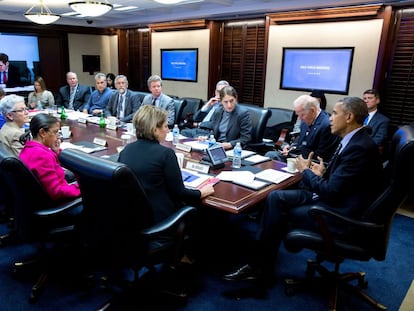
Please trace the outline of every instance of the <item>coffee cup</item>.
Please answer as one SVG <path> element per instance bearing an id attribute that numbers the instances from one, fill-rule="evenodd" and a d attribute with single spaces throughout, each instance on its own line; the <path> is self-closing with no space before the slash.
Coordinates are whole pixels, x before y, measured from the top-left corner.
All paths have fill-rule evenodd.
<path id="1" fill-rule="evenodd" d="M 179 165 L 180 168 L 183 168 L 184 156 L 184 154 L 182 153 L 176 153 L 177 161 Z"/>
<path id="2" fill-rule="evenodd" d="M 68 126 L 62 126 L 61 128 L 61 132 L 62 136 L 64 139 L 69 138 L 71 133 L 70 131 L 70 127 Z"/>
<path id="3" fill-rule="evenodd" d="M 288 158 L 287 161 L 287 171 L 292 172 L 296 172 L 296 158 Z"/>
<path id="4" fill-rule="evenodd" d="M 123 145 L 124 145 L 128 144 L 131 137 L 129 134 L 123 134 L 122 133 L 121 138 Z"/>

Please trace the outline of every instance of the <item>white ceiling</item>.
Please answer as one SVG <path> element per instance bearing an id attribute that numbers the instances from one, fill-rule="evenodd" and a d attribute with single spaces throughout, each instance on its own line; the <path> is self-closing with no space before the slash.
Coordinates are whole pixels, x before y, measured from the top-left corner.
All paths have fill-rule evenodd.
<path id="1" fill-rule="evenodd" d="M 153 0 L 107 0 L 112 4 L 120 7 L 133 6 L 138 8 L 127 11 L 119 11 L 115 9 L 104 15 L 99 17 L 94 17 L 64 16 L 55 24 L 105 28 L 113 27 L 118 28 L 124 28 L 145 26 L 151 23 L 197 19 L 207 19 L 211 20 L 230 19 L 237 19 L 262 16 L 267 13 L 305 9 L 312 9 L 339 6 L 349 6 L 353 5 L 381 3 L 401 5 L 413 4 L 414 1 L 404 0 L 367 1 L 351 0 L 326 1 L 312 0 L 186 0 L 182 3 L 178 5 L 165 5 L 158 3 Z M 23 15 L 32 5 L 40 3 L 40 0 L 0 0 L 0 20 L 17 21 L 29 22 Z M 43 0 L 52 12 L 56 14 L 63 14 L 73 12 L 67 4 L 71 1 L 80 1 L 78 0 Z M 106 1 L 104 0 L 94 0 L 97 1 Z"/>

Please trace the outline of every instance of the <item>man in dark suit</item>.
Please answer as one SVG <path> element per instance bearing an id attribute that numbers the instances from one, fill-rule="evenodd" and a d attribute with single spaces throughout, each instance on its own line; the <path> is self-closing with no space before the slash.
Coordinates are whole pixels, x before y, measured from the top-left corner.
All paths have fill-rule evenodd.
<path id="1" fill-rule="evenodd" d="M 300 189 L 274 191 L 269 194 L 262 214 L 256 237 L 255 250 L 250 263 L 225 276 L 226 280 L 244 280 L 273 275 L 275 254 L 286 231 L 288 225 L 304 228 L 311 230 L 316 230 L 317 225 L 308 215 L 309 208 L 314 204 L 322 205 L 346 216 L 361 217 L 365 210 L 376 197 L 382 189 L 382 167 L 377 146 L 363 125 L 364 120 L 367 114 L 367 107 L 363 100 L 357 97 L 346 97 L 335 104 L 330 120 L 332 133 L 341 137 L 341 142 L 331 161 L 326 168 L 323 159 L 319 157 L 319 164 L 312 162 L 313 152 L 308 158 L 298 157 L 295 164 L 302 175 Z"/>
<path id="2" fill-rule="evenodd" d="M 66 75 L 67 85 L 61 87 L 57 95 L 56 101 L 56 105 L 59 107 L 63 106 L 68 109 L 73 109 L 76 111 L 82 111 L 84 106 L 88 101 L 91 94 L 91 91 L 89 87 L 79 84 L 78 81 L 77 74 L 73 72 L 68 72 Z"/>
<path id="3" fill-rule="evenodd" d="M 175 107 L 173 99 L 167 95 L 162 92 L 162 82 L 161 78 L 157 75 L 153 75 L 148 78 L 147 83 L 149 89 L 151 94 L 145 96 L 142 102 L 143 105 L 154 105 L 168 111 L 168 125 L 171 129 L 173 127 L 175 120 Z"/>
<path id="4" fill-rule="evenodd" d="M 281 146 L 281 150 L 271 151 L 265 155 L 279 161 L 286 161 L 287 156 L 295 156 L 300 154 L 307 158 L 310 152 L 314 152 L 315 157 L 318 156 L 322 157 L 325 161 L 329 161 L 339 141 L 337 136 L 332 134 L 330 128 L 329 114 L 320 108 L 318 99 L 307 95 L 300 95 L 294 102 L 293 106 L 299 120 L 301 120 L 300 129 L 300 134 L 296 142 L 290 145 L 286 143 Z"/>
<path id="5" fill-rule="evenodd" d="M 388 131 L 390 119 L 384 115 L 378 112 L 377 107 L 380 102 L 380 96 L 378 91 L 374 89 L 367 89 L 363 94 L 363 99 L 367 105 L 368 111 L 368 116 L 365 120 L 363 124 L 371 128 L 371 135 L 374 141 L 378 146 L 382 150 L 388 138 Z"/>
<path id="6" fill-rule="evenodd" d="M 105 114 L 107 116 L 116 116 L 120 121 L 125 122 L 131 122 L 134 114 L 138 109 L 141 105 L 141 101 L 139 100 L 139 96 L 134 92 L 128 89 L 128 78 L 124 75 L 118 75 L 115 79 L 115 86 L 117 90 L 111 97 L 106 107 Z"/>
<path id="7" fill-rule="evenodd" d="M 20 75 L 19 69 L 15 67 L 9 63 L 9 59 L 8 55 L 4 53 L 0 53 L 0 84 L 5 84 L 8 88 L 12 87 L 21 86 Z"/>

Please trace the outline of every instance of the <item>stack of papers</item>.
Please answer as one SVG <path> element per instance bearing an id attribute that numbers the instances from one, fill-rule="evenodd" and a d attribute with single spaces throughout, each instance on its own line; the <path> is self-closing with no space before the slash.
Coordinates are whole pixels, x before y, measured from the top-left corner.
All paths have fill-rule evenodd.
<path id="1" fill-rule="evenodd" d="M 245 165 L 252 165 L 264 162 L 271 160 L 269 157 L 263 156 L 258 154 L 254 154 L 256 155 L 249 156 L 243 159 L 242 164 Z"/>
<path id="2" fill-rule="evenodd" d="M 241 158 L 243 159 L 245 158 L 253 155 L 256 154 L 254 151 L 246 150 L 242 150 L 242 153 Z M 227 149 L 226 154 L 228 158 L 232 158 L 233 156 L 233 149 L 229 150 L 228 151 Z"/>
<path id="3" fill-rule="evenodd" d="M 79 142 L 75 144 L 65 141 L 61 143 L 60 148 L 63 150 L 67 148 L 77 149 L 87 153 L 91 153 L 104 150 L 108 148 L 103 146 L 102 146 L 88 142 Z"/>
<path id="4" fill-rule="evenodd" d="M 205 174 L 201 174 L 195 171 L 187 169 L 181 169 L 182 178 L 185 186 L 186 188 L 195 189 L 196 189 L 203 184 L 208 181 L 211 177 L 211 176 Z"/>
<path id="5" fill-rule="evenodd" d="M 187 141 L 183 144 L 191 146 L 192 150 L 194 150 L 203 151 L 207 149 L 209 145 L 208 141 Z"/>
<path id="6" fill-rule="evenodd" d="M 283 172 L 273 169 L 267 169 L 255 174 L 249 171 L 222 171 L 219 175 L 215 176 L 221 180 L 228 181 L 256 190 L 260 189 L 272 183 L 279 183 L 293 176 L 292 174 Z"/>

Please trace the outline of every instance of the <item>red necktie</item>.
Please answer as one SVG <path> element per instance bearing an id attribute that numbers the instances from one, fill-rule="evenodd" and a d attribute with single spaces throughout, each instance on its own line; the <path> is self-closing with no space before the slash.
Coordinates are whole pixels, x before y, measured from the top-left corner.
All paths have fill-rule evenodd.
<path id="1" fill-rule="evenodd" d="M 7 75 L 5 70 L 3 73 L 3 83 L 6 84 L 7 82 Z"/>

